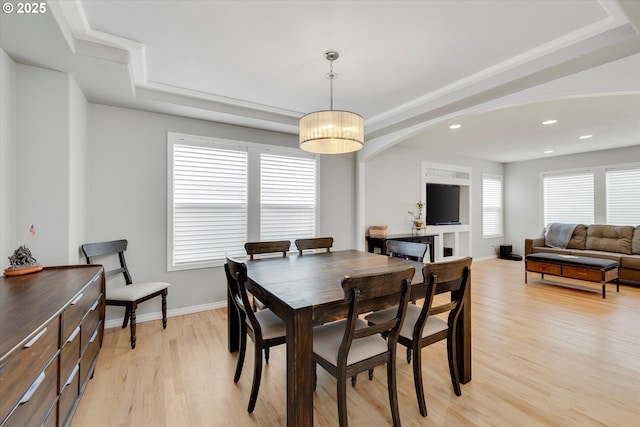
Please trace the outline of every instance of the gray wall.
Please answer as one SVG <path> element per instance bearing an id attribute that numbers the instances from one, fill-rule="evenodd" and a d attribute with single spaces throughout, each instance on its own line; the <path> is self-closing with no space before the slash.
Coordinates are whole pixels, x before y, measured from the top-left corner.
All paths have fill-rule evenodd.
<path id="1" fill-rule="evenodd" d="M 88 225 L 87 242 L 124 238 L 129 239 L 128 262 L 134 277 L 137 281 L 156 280 L 171 282 L 172 286 L 169 291 L 168 308 L 175 313 L 186 312 L 200 306 L 203 310 L 226 301 L 226 279 L 222 268 L 211 268 L 170 272 L 166 272 L 167 136 L 168 131 L 260 143 L 296 147 L 298 140 L 294 136 L 134 110 L 91 104 L 89 109 L 88 132 Z M 322 157 L 320 163 L 320 196 L 319 233 L 334 236 L 336 249 L 352 248 L 353 244 L 353 200 L 354 196 L 353 155 L 332 157 Z M 152 304 L 145 304 L 140 310 L 140 314 L 159 310 Z"/>
<path id="2" fill-rule="evenodd" d="M 502 243 L 503 239 L 482 239 L 482 205 L 482 173 L 503 175 L 503 164 L 460 156 L 453 156 L 430 152 L 428 148 L 422 149 L 396 145 L 366 162 L 365 169 L 365 200 L 364 215 L 365 227 L 376 224 L 388 225 L 388 234 L 411 233 L 411 217 L 406 213 L 422 198 L 421 175 L 422 161 L 465 167 L 472 169 L 471 190 L 471 255 L 476 259 L 495 257 L 495 249 Z M 360 235 L 364 237 L 364 229 Z"/>
<path id="3" fill-rule="evenodd" d="M 505 198 L 506 202 L 505 211 L 505 238 L 508 243 L 513 245 L 513 252 L 524 254 L 524 239 L 543 235 L 543 215 L 541 177 L 543 172 L 618 165 L 634 162 L 640 162 L 640 145 L 630 147 L 586 153 L 575 155 L 554 157 L 546 159 L 509 163 L 505 165 Z M 596 212 L 595 223 L 601 223 L 605 221 L 603 210 L 604 196 L 602 187 L 596 187 Z"/>

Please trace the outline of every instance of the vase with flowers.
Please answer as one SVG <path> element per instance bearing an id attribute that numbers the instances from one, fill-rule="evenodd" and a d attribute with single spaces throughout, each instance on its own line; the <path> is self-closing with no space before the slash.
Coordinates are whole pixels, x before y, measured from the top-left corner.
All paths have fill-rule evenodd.
<path id="1" fill-rule="evenodd" d="M 414 228 L 417 230 L 422 230 L 420 229 L 424 228 L 424 223 L 422 219 L 422 213 L 424 206 L 424 202 L 420 201 L 419 201 L 415 204 L 416 208 L 417 209 L 408 211 L 408 214 L 412 215 L 413 219 Z"/>

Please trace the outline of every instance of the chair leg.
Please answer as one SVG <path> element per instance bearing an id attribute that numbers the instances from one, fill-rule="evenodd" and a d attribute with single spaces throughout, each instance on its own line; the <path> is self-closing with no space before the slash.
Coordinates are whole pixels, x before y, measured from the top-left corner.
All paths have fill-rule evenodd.
<path id="1" fill-rule="evenodd" d="M 455 343 L 456 337 L 455 326 L 449 329 L 450 332 L 447 338 L 447 349 L 449 366 L 450 374 L 454 391 L 457 396 L 461 396 L 461 391 L 458 373 L 457 360 L 457 351 Z"/>
<path id="2" fill-rule="evenodd" d="M 265 361 L 268 365 L 269 361 L 270 353 L 270 348 L 268 347 L 267 346 L 264 350 L 265 357 Z"/>
<path id="3" fill-rule="evenodd" d="M 258 395 L 261 380 L 262 366 L 262 347 L 256 344 L 255 346 L 254 365 L 254 371 L 253 380 L 250 398 L 247 411 L 248 413 L 252 413 L 255 407 Z"/>
<path id="4" fill-rule="evenodd" d="M 372 367 L 368 372 L 368 376 L 370 381 L 373 380 L 374 376 L 374 370 Z"/>
<path id="5" fill-rule="evenodd" d="M 313 365 L 313 390 L 316 391 L 317 385 L 317 363 L 314 362 Z"/>
<path id="6" fill-rule="evenodd" d="M 353 375 L 351 378 L 351 383 L 352 387 L 355 387 L 357 383 L 357 375 Z"/>
<path id="7" fill-rule="evenodd" d="M 130 334 L 131 348 L 134 349 L 136 345 L 136 310 L 137 308 L 135 304 L 130 307 L 130 317 L 129 315 L 130 321 Z"/>
<path id="8" fill-rule="evenodd" d="M 427 417 L 427 410 L 424 391 L 422 378 L 421 361 L 421 352 L 419 348 L 414 348 L 413 362 L 413 366 L 414 384 L 416 392 L 416 395 L 420 412 L 423 417 Z"/>
<path id="9" fill-rule="evenodd" d="M 412 349 L 409 347 L 408 346 L 406 350 L 407 362 L 408 364 L 411 363 L 412 353 Z"/>
<path id="10" fill-rule="evenodd" d="M 126 306 L 125 311 L 122 328 L 126 328 L 128 324 L 130 316 L 130 310 L 129 306 Z"/>
<path id="11" fill-rule="evenodd" d="M 234 375 L 234 382 L 237 383 L 240 379 L 243 367 L 246 351 L 247 341 L 246 326 L 242 325 L 240 329 L 240 345 L 235 374 Z M 242 318 L 240 322 L 245 322 Z"/>
<path id="12" fill-rule="evenodd" d="M 162 302 L 162 319 L 163 329 L 166 329 L 167 323 L 167 290 L 165 289 L 161 296 Z"/>
<path id="13" fill-rule="evenodd" d="M 337 383 L 337 399 L 338 409 L 339 427 L 348 427 L 347 406 L 347 402 L 346 395 L 347 397 L 346 386 L 346 378 L 338 374 Z"/>
<path id="14" fill-rule="evenodd" d="M 387 372 L 388 390 L 390 406 L 392 417 L 394 427 L 400 427 L 401 424 L 397 396 L 397 386 L 396 379 L 395 360 L 395 356 L 388 361 L 387 366 Z"/>

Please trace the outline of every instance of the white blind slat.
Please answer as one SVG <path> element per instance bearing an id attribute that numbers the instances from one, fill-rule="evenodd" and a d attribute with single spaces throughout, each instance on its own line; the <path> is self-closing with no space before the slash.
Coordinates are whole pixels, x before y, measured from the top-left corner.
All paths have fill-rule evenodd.
<path id="1" fill-rule="evenodd" d="M 571 223 L 594 224 L 594 174 L 591 172 L 581 172 L 579 173 L 570 173 L 546 175 L 543 178 L 544 216 L 545 226 L 551 223 Z"/>
<path id="2" fill-rule="evenodd" d="M 300 157 L 262 153 L 260 157 L 260 236 L 261 240 L 281 240 L 288 239 L 293 241 L 298 238 L 307 238 L 315 236 L 316 200 L 316 162 L 315 158 Z"/>
<path id="3" fill-rule="evenodd" d="M 247 239 L 247 151 L 180 144 L 173 144 L 173 266 L 179 266 L 224 259 L 225 254 L 239 255 L 244 254 L 244 244 Z"/>
<path id="4" fill-rule="evenodd" d="M 482 201 L 483 227 L 482 232 L 484 238 L 495 237 L 501 237 L 503 233 L 503 219 L 502 180 L 502 176 L 483 174 Z"/>
<path id="5" fill-rule="evenodd" d="M 606 171 L 606 192 L 607 206 L 606 213 L 607 217 L 606 222 L 611 225 L 630 225 L 635 226 L 640 224 L 640 168 L 631 168 L 629 169 L 615 169 Z"/>

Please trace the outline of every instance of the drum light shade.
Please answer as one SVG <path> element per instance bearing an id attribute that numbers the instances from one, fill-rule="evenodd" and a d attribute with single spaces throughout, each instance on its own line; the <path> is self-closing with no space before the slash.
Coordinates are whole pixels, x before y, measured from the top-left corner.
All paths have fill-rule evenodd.
<path id="1" fill-rule="evenodd" d="M 337 154 L 353 152 L 362 148 L 364 144 L 364 119 L 359 115 L 352 112 L 333 109 L 333 80 L 337 78 L 337 74 L 333 70 L 333 61 L 340 57 L 336 51 L 327 51 L 324 56 L 330 63 L 330 71 L 326 76 L 330 83 L 330 110 L 317 111 L 304 115 L 299 121 L 299 145 L 301 149 L 310 152 L 322 154 Z"/>
<path id="2" fill-rule="evenodd" d="M 307 114 L 300 119 L 299 140 L 300 148 L 306 151 L 321 154 L 336 154 L 353 152 L 362 148 L 364 144 L 364 122 L 361 116 L 352 112 L 336 110 L 325 110 Z"/>

